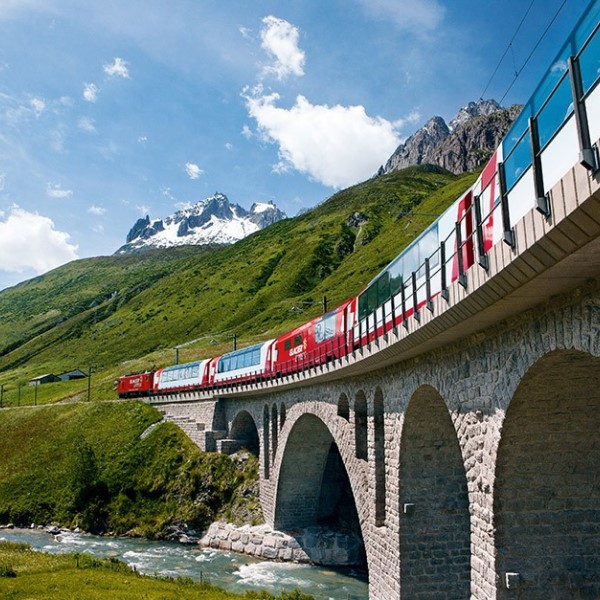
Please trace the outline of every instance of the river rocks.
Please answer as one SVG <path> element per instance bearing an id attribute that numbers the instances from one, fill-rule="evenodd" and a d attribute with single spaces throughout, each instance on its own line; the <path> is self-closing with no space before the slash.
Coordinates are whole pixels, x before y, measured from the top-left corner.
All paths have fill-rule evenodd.
<path id="1" fill-rule="evenodd" d="M 308 555 L 304 552 L 295 538 L 284 533 L 273 530 L 267 525 L 250 526 L 246 525 L 239 527 L 229 523 L 221 522 L 214 522 L 200 541 L 201 546 L 242 553 L 273 560 L 283 560 L 301 562 L 310 562 Z"/>
<path id="2" fill-rule="evenodd" d="M 359 537 L 314 527 L 296 530 L 291 534 L 274 530 L 267 525 L 250 526 L 246 525 L 240 527 L 224 522 L 214 522 L 200 541 L 201 546 L 242 553 L 266 559 L 336 566 L 349 566 L 363 563 L 363 545 Z"/>

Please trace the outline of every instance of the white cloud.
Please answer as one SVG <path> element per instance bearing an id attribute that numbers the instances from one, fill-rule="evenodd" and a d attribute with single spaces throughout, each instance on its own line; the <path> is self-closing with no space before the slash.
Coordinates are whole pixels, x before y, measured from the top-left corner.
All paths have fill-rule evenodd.
<path id="1" fill-rule="evenodd" d="M 104 72 L 111 77 L 115 76 L 119 76 L 125 78 L 129 78 L 129 72 L 127 66 L 128 63 L 121 58 L 116 57 L 113 63 L 104 65 L 103 68 Z"/>
<path id="2" fill-rule="evenodd" d="M 58 199 L 67 198 L 72 196 L 73 192 L 72 190 L 68 190 L 62 189 L 61 184 L 52 184 L 48 183 L 46 192 L 49 197 Z"/>
<path id="3" fill-rule="evenodd" d="M 144 135 L 142 135 L 137 138 L 137 142 L 141 144 L 145 144 L 148 140 L 148 137 Z"/>
<path id="4" fill-rule="evenodd" d="M 435 30 L 442 22 L 445 14 L 445 8 L 436 0 L 356 0 L 367 12 L 377 19 L 390 21 L 403 30 L 414 32 L 426 32 Z"/>
<path id="5" fill-rule="evenodd" d="M 42 273 L 77 258 L 77 246 L 69 243 L 70 234 L 56 230 L 53 221 L 47 217 L 13 206 L 8 217 L 5 221 L 0 221 L 0 254 L 3 258 L 0 264 L 0 270 L 11 272 L 22 272 L 28 269 L 32 269 L 37 273 Z"/>
<path id="6" fill-rule="evenodd" d="M 103 215 L 107 212 L 106 208 L 99 206 L 93 205 L 88 208 L 88 213 L 98 216 L 102 216 Z"/>
<path id="7" fill-rule="evenodd" d="M 97 132 L 93 119 L 88 117 L 80 117 L 78 121 L 78 128 L 84 132 L 93 133 Z"/>
<path id="8" fill-rule="evenodd" d="M 304 75 L 305 54 L 298 46 L 299 29 L 283 19 L 272 16 L 268 16 L 262 19 L 264 26 L 260 33 L 262 42 L 262 48 L 272 55 L 275 60 L 274 64 L 265 67 L 265 73 L 273 74 L 281 81 L 291 74 L 298 76 Z"/>
<path id="9" fill-rule="evenodd" d="M 246 100 L 249 113 L 257 122 L 259 131 L 263 138 L 278 145 L 280 162 L 274 168 L 278 173 L 292 168 L 327 186 L 337 189 L 349 186 L 370 177 L 398 146 L 400 140 L 394 124 L 380 117 L 368 117 L 363 106 L 341 106 L 313 105 L 304 96 L 298 96 L 295 105 L 288 110 L 275 105 L 280 98 L 278 94 L 262 95 L 263 89 L 259 87 L 251 91 L 246 90 Z"/>
<path id="10" fill-rule="evenodd" d="M 253 137 L 253 133 L 248 125 L 245 124 L 242 129 L 241 134 L 247 139 L 249 139 Z"/>
<path id="11" fill-rule="evenodd" d="M 34 113 L 37 119 L 42 114 L 46 107 L 46 102 L 42 99 L 34 97 L 30 99 L 30 104 Z"/>
<path id="12" fill-rule="evenodd" d="M 185 170 L 189 178 L 194 180 L 199 178 L 203 174 L 203 170 L 196 164 L 189 162 L 185 164 Z"/>
<path id="13" fill-rule="evenodd" d="M 3 191 L 5 186 L 6 178 L 6 174 L 4 173 L 0 173 L 0 191 Z M 0 215 L 1 217 L 1 213 Z"/>
<path id="14" fill-rule="evenodd" d="M 234 149 L 234 145 L 232 143 L 228 142 L 226 143 L 225 144 L 225 149 L 229 151 L 232 151 Z"/>
<path id="15" fill-rule="evenodd" d="M 143 205 L 136 205 L 136 209 L 139 211 L 142 216 L 145 216 L 149 214 L 151 209 L 149 206 Z"/>
<path id="16" fill-rule="evenodd" d="M 240 33 L 244 38 L 249 39 L 251 38 L 252 30 L 244 26 L 239 26 L 238 29 Z"/>
<path id="17" fill-rule="evenodd" d="M 91 102 L 96 102 L 98 93 L 98 87 L 93 83 L 86 83 L 84 86 L 83 97 L 86 101 Z"/>

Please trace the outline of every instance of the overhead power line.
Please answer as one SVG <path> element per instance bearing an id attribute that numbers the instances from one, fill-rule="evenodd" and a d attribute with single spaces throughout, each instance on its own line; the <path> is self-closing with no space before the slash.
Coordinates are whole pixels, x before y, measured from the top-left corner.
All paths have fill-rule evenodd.
<path id="1" fill-rule="evenodd" d="M 494 78 L 500 66 L 504 60 L 507 54 L 512 48 L 512 44 L 514 40 L 518 34 L 535 1 L 536 0 L 531 0 L 531 1 L 527 9 L 515 31 L 502 56 L 497 64 L 484 89 L 481 95 L 480 94 L 480 99 L 483 99 L 486 92 Z"/>
<path id="2" fill-rule="evenodd" d="M 501 105 L 514 85 L 516 81 L 527 65 L 550 29 L 555 22 L 568 0 L 564 0 L 556 10 L 552 18 L 542 33 L 538 38 L 532 49 L 520 68 L 517 68 L 514 53 L 513 43 L 521 28 L 532 8 L 536 0 L 531 0 L 526 10 L 510 40 L 502 56 L 498 62 L 479 99 L 483 99 L 488 89 L 495 77 L 501 65 L 510 51 L 512 55 L 514 74 L 513 79 L 499 101 Z"/>

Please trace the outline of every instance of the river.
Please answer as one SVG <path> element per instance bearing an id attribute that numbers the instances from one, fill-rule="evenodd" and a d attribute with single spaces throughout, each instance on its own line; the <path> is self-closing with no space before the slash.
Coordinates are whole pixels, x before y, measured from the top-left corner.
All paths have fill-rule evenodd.
<path id="1" fill-rule="evenodd" d="M 245 555 L 203 548 L 198 546 L 131 538 L 100 537 L 81 533 L 63 532 L 57 537 L 42 530 L 16 529 L 0 530 L 0 540 L 29 543 L 35 550 L 51 553 L 85 552 L 100 557 L 117 557 L 143 574 L 179 577 L 190 577 L 196 581 L 204 580 L 233 592 L 262 589 L 278 594 L 283 590 L 289 591 L 295 588 L 313 595 L 316 600 L 368 600 L 368 584 L 353 571 L 343 572 L 323 567 L 259 560 Z"/>

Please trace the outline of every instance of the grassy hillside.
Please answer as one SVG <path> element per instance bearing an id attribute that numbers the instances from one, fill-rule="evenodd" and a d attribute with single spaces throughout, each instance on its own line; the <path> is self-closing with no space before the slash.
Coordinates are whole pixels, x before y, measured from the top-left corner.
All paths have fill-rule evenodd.
<path id="1" fill-rule="evenodd" d="M 296 218 L 284 220 L 229 247 L 208 250 L 195 248 L 157 251 L 145 254 L 80 260 L 0 293 L 0 385 L 4 385 L 4 405 L 18 403 L 18 385 L 37 375 L 94 366 L 92 398 L 114 398 L 113 383 L 122 372 L 175 362 L 174 346 L 198 339 L 181 350 L 180 361 L 216 355 L 229 348 L 233 332 L 241 344 L 272 337 L 320 313 L 323 295 L 331 308 L 360 291 L 372 277 L 409 243 L 473 181 L 474 175 L 454 176 L 438 168 L 416 167 L 370 180 L 340 192 L 316 208 Z M 86 381 L 39 386 L 38 403 L 87 398 Z M 34 401 L 32 388 L 21 389 L 21 403 L 30 404 Z"/>
<path id="2" fill-rule="evenodd" d="M 0 523 L 14 522 L 23 525 L 57 523 L 68 526 L 80 525 L 84 530 L 134 534 L 149 537 L 160 536 L 167 526 L 186 523 L 199 531 L 239 502 L 239 497 L 257 478 L 257 464 L 254 458 L 245 468 L 238 467 L 229 457 L 214 453 L 202 453 L 174 424 L 162 423 L 142 439 L 140 434 L 162 417 L 154 408 L 139 402 L 118 402 L 114 403 L 87 403 L 2 410 L 0 416 Z"/>

